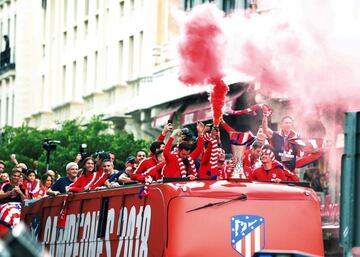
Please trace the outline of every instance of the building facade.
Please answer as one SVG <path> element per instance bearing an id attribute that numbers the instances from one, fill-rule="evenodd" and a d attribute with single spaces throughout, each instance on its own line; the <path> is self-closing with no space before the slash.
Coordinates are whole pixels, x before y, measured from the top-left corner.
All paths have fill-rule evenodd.
<path id="1" fill-rule="evenodd" d="M 40 128 L 56 127 L 57 122 L 78 118 L 85 123 L 95 115 L 102 115 L 103 119 L 112 121 L 117 129 L 125 129 L 139 138 L 153 138 L 164 123 L 165 113 L 183 112 L 186 108 L 186 102 L 198 96 L 207 99 L 206 88 L 194 87 L 186 87 L 177 80 L 177 64 L 171 46 L 178 33 L 178 28 L 172 14 L 173 9 L 189 10 L 199 3 L 213 2 L 227 12 L 237 8 L 243 8 L 249 4 L 246 0 L 212 1 L 146 0 L 0 0 L 0 44 L 1 50 L 0 75 L 0 126 L 10 125 L 17 126 L 24 124 Z M 186 125 L 183 117 L 178 117 L 179 124 Z"/>
<path id="2" fill-rule="evenodd" d="M 37 84 L 36 77 L 36 73 L 38 69 L 38 61 L 36 57 L 39 52 L 39 47 L 36 38 L 39 33 L 39 28 L 34 20 L 30 16 L 38 16 L 40 9 L 32 8 L 38 1 L 31 0 L 27 1 L 16 0 L 0 0 L 0 47 L 1 51 L 0 62 L 0 126 L 18 126 L 24 123 L 24 116 L 31 114 L 31 107 L 33 103 L 31 96 L 36 94 L 33 86 Z"/>

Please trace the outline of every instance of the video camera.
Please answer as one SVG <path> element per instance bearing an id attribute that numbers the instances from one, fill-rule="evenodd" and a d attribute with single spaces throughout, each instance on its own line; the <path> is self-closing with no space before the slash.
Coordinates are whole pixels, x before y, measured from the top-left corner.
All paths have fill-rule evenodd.
<path id="1" fill-rule="evenodd" d="M 79 152 L 81 156 L 82 160 L 83 160 L 90 155 L 87 153 L 87 144 L 83 143 L 81 144 L 80 144 L 79 148 Z"/>
<path id="2" fill-rule="evenodd" d="M 109 153 L 102 150 L 103 151 L 96 151 L 96 152 L 92 154 L 92 156 L 95 160 L 98 156 L 100 160 L 103 160 L 110 159 L 110 157 Z"/>
<path id="3" fill-rule="evenodd" d="M 47 151 L 52 151 L 56 150 L 57 144 L 60 144 L 61 142 L 57 140 L 45 139 L 44 139 L 42 147 Z"/>

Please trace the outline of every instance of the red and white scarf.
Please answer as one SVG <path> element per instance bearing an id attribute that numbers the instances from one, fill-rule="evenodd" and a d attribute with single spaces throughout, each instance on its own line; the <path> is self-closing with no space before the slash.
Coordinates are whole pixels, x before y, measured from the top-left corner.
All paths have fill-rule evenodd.
<path id="1" fill-rule="evenodd" d="M 180 173 L 182 178 L 186 178 L 187 176 L 187 171 L 185 166 L 182 160 L 183 159 L 179 157 L 177 158 L 180 170 Z M 195 163 L 191 156 L 188 156 L 187 158 L 189 163 L 189 167 L 191 171 L 190 174 L 194 174 L 192 175 L 197 176 L 197 173 Z"/>
<path id="2" fill-rule="evenodd" d="M 263 111 L 263 115 L 267 117 L 271 116 L 272 112 L 272 110 L 268 105 L 264 104 L 257 104 L 248 108 L 240 110 L 232 110 L 228 111 L 228 114 L 233 115 L 240 115 L 247 114 L 256 115 L 256 111 L 260 109 L 264 110 Z"/>
<path id="3" fill-rule="evenodd" d="M 147 197 L 149 194 L 149 186 L 150 184 L 153 180 L 151 176 L 150 175 L 146 177 L 144 182 L 144 186 L 143 190 L 141 194 L 142 197 Z"/>
<path id="4" fill-rule="evenodd" d="M 228 160 L 230 161 L 226 161 L 223 165 L 220 165 L 218 166 L 219 170 L 219 178 L 220 180 L 227 179 L 229 178 L 234 170 L 235 166 L 235 162 L 232 160 Z"/>
<path id="5" fill-rule="evenodd" d="M 219 155 L 218 144 L 217 140 L 212 137 L 211 136 L 210 142 L 212 145 L 210 157 L 210 159 L 209 163 L 210 163 L 211 174 L 217 174 L 218 166 L 218 159 Z"/>

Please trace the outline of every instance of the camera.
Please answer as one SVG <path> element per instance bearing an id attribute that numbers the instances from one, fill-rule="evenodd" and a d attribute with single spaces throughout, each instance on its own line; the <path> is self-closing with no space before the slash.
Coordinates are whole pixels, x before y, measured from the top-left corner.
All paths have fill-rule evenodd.
<path id="1" fill-rule="evenodd" d="M 79 148 L 79 152 L 81 155 L 82 160 L 86 158 L 87 156 L 88 158 L 87 148 L 87 144 L 83 143 L 84 144 L 80 144 Z"/>
<path id="2" fill-rule="evenodd" d="M 189 129 L 185 127 L 186 128 L 182 128 L 181 131 L 182 135 L 183 135 L 187 136 L 190 135 L 190 130 Z"/>
<path id="3" fill-rule="evenodd" d="M 105 160 L 110 159 L 110 156 L 108 152 L 102 151 L 98 151 L 94 153 L 93 154 L 92 156 L 95 160 L 98 156 L 100 160 Z"/>
<path id="4" fill-rule="evenodd" d="M 56 150 L 57 144 L 60 144 L 60 141 L 56 140 L 46 139 L 44 139 L 42 147 L 47 151 L 52 151 Z"/>

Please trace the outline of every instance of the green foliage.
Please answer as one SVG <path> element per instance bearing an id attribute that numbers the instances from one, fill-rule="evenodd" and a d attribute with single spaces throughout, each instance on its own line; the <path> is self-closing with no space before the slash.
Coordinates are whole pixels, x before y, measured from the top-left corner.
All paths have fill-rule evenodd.
<path id="1" fill-rule="evenodd" d="M 44 138 L 61 141 L 55 151 L 51 151 L 49 168 L 58 171 L 61 175 L 65 175 L 65 165 L 69 162 L 74 160 L 79 151 L 80 144 L 87 143 L 88 153 L 92 153 L 96 151 L 110 151 L 116 154 L 116 169 L 124 165 L 124 160 L 130 155 L 135 155 L 136 150 L 141 149 L 148 149 L 150 143 L 143 140 L 135 140 L 132 134 L 121 131 L 113 133 L 109 124 L 102 121 L 98 117 L 92 119 L 89 124 L 82 126 L 78 120 L 68 121 L 60 124 L 58 129 L 39 130 L 35 128 L 24 126 L 16 128 L 10 127 L 4 127 L 1 137 L 0 158 L 5 160 L 8 173 L 14 165 L 10 161 L 10 155 L 15 152 L 18 162 L 25 162 L 29 168 L 34 168 L 34 162 L 38 162 L 38 170 L 41 175 L 46 170 L 46 152 L 42 146 Z"/>

